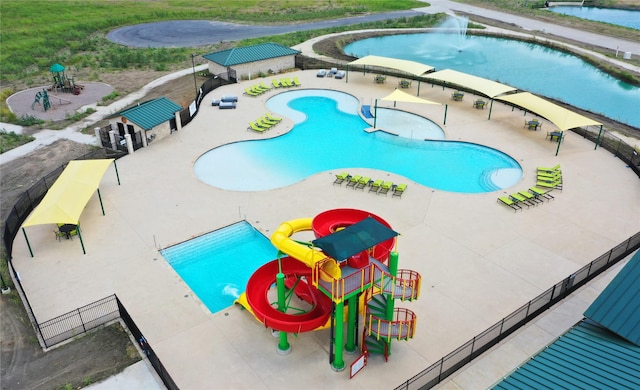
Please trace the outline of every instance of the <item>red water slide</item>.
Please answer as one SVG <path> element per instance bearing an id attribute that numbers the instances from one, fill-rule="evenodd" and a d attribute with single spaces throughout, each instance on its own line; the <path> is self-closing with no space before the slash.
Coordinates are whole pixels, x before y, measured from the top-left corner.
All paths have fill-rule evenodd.
<path id="1" fill-rule="evenodd" d="M 298 314 L 288 314 L 280 311 L 270 303 L 268 295 L 269 288 L 276 283 L 276 275 L 280 272 L 277 260 L 273 260 L 257 269 L 247 282 L 246 295 L 247 301 L 253 311 L 256 318 L 267 326 L 276 330 L 294 333 L 308 332 L 326 324 L 331 314 L 332 306 L 331 299 L 302 279 L 296 288 L 296 294 L 312 305 L 312 309 L 308 313 Z M 298 278 L 303 277 L 310 280 L 312 270 L 304 264 L 290 257 L 285 257 L 280 260 L 285 279 L 294 276 Z"/>

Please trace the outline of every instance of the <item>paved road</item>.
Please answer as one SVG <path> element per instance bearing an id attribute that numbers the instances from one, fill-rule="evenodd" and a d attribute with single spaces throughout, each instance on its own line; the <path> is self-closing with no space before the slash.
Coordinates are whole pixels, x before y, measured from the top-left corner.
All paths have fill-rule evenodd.
<path id="1" fill-rule="evenodd" d="M 113 30 L 107 34 L 107 38 L 113 42 L 132 47 L 151 47 L 155 48 L 164 47 L 193 47 L 219 43 L 226 41 L 236 41 L 249 38 L 276 35 L 293 32 L 314 30 L 342 26 L 346 26 L 363 23 L 421 15 L 423 13 L 413 10 L 366 15 L 308 23 L 277 25 L 246 25 L 216 21 L 198 20 L 180 20 L 141 24 L 123 27 Z"/>

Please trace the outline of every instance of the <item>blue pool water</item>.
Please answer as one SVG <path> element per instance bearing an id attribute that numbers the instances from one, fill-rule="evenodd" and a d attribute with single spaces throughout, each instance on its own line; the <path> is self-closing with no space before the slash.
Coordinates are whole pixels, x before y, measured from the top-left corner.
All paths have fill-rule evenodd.
<path id="1" fill-rule="evenodd" d="M 277 257 L 277 251 L 271 244 L 268 238 L 264 236 L 248 223 L 243 221 L 165 249 L 161 250 L 161 254 L 190 288 L 212 313 L 217 312 L 233 305 L 234 301 L 245 288 L 248 280 L 254 270 Z"/>
<path id="2" fill-rule="evenodd" d="M 354 42 L 344 48 L 345 53 L 358 57 L 369 55 L 375 55 L 415 61 L 433 66 L 438 70 L 451 69 L 493 80 L 540 95 L 556 99 L 586 110 L 597 113 L 621 122 L 640 128 L 640 115 L 637 110 L 640 105 L 640 88 L 627 84 L 612 77 L 574 56 L 535 44 L 499 38 L 441 33 L 419 33 L 370 38 Z"/>
<path id="3" fill-rule="evenodd" d="M 632 10 L 605 8 L 591 7 L 568 6 L 554 6 L 547 9 L 552 12 L 568 15 L 590 20 L 608 23 L 640 30 L 640 11 L 636 10 Z"/>
<path id="4" fill-rule="evenodd" d="M 296 183 L 313 174 L 330 170 L 349 169 L 355 173 L 358 168 L 370 168 L 395 173 L 426 186 L 446 191 L 470 193 L 488 192 L 513 186 L 522 176 L 522 169 L 515 160 L 502 152 L 481 145 L 452 141 L 429 141 L 406 138 L 379 131 L 369 133 L 363 130 L 370 127 L 357 113 L 358 100 L 350 95 L 333 91 L 306 90 L 279 94 L 266 103 L 270 110 L 293 119 L 295 123 L 294 129 L 286 134 L 276 138 L 253 141 L 238 142 L 221 146 L 202 155 L 194 165 L 195 174 L 202 181 L 218 188 L 241 191 L 258 191 L 283 187 Z"/>

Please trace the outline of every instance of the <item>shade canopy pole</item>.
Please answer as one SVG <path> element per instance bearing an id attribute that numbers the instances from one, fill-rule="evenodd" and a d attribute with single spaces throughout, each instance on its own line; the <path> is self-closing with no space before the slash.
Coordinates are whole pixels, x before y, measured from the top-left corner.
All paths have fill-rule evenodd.
<path id="1" fill-rule="evenodd" d="M 348 83 L 349 66 L 349 65 L 347 63 L 346 68 L 345 82 Z"/>
<path id="2" fill-rule="evenodd" d="M 97 190 L 97 195 L 98 195 L 101 208 L 103 216 L 105 215 L 104 207 L 103 204 L 99 188 Z"/>
<path id="3" fill-rule="evenodd" d="M 416 97 L 417 96 L 420 96 L 420 88 L 421 80 L 418 80 L 417 93 Z"/>
<path id="4" fill-rule="evenodd" d="M 31 257 L 34 257 L 31 246 L 30 245 L 26 232 L 24 228 L 22 228 L 22 231 L 26 241 Z"/>
<path id="5" fill-rule="evenodd" d="M 494 100 L 492 97 L 489 110 L 488 119 L 489 121 L 491 118 L 492 108 Z"/>
<path id="6" fill-rule="evenodd" d="M 113 162 L 116 174 L 118 185 L 122 185 L 121 184 L 118 171 L 117 166 L 115 158 Z"/>
<path id="7" fill-rule="evenodd" d="M 76 227 L 79 239 L 80 239 L 81 246 L 83 251 L 83 254 L 86 254 L 86 252 L 82 237 L 81 232 L 81 231 L 79 223 Z"/>
<path id="8" fill-rule="evenodd" d="M 596 141 L 594 150 L 596 150 L 598 147 L 600 143 L 601 137 L 603 130 L 603 126 L 601 123 L 597 139 Z"/>
<path id="9" fill-rule="evenodd" d="M 372 127 L 376 128 L 377 118 L 377 103 L 378 99 L 375 99 L 374 110 L 374 126 Z"/>
<path id="10" fill-rule="evenodd" d="M 445 104 L 444 119 L 443 124 L 446 125 L 447 114 L 448 108 L 448 104 Z"/>
<path id="11" fill-rule="evenodd" d="M 564 131 L 562 131 L 561 130 L 560 135 L 558 138 L 558 144 L 557 148 L 556 153 L 555 155 L 557 156 L 559 152 L 560 147 L 564 136 Z"/>

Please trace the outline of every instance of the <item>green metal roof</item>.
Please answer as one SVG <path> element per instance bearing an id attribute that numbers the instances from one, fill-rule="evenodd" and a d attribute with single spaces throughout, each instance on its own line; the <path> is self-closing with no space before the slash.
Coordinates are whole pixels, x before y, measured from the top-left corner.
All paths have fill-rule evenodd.
<path id="1" fill-rule="evenodd" d="M 136 106 L 125 110 L 119 113 L 119 115 L 134 123 L 142 128 L 146 130 L 150 130 L 156 126 L 173 119 L 175 112 L 180 111 L 182 107 L 170 100 L 164 97 L 159 98 L 142 103 Z"/>
<path id="2" fill-rule="evenodd" d="M 578 324 L 549 346 L 493 387 L 493 389 L 640 389 L 640 347 L 621 338 L 587 319 Z"/>
<path id="3" fill-rule="evenodd" d="M 635 254 L 584 313 L 584 315 L 622 337 L 640 347 L 640 251 L 637 251 Z"/>
<path id="4" fill-rule="evenodd" d="M 258 45 L 234 48 L 207 54 L 203 56 L 205 58 L 222 66 L 230 66 L 264 60 L 274 58 L 299 54 L 301 52 L 288 47 L 274 43 L 264 43 Z"/>

